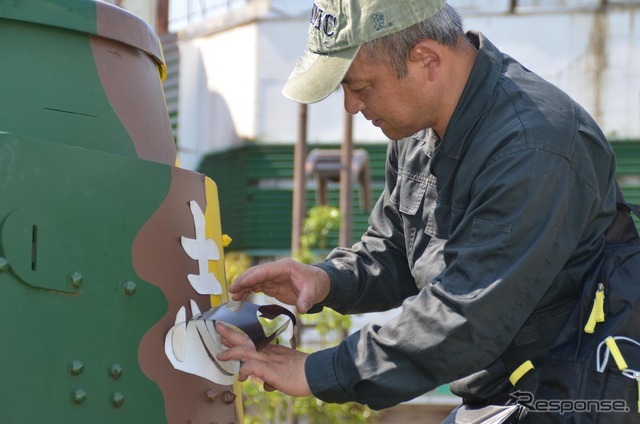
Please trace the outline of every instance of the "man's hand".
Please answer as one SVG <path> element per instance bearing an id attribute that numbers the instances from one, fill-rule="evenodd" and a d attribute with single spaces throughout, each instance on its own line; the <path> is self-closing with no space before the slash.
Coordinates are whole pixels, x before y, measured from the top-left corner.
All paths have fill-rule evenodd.
<path id="1" fill-rule="evenodd" d="M 241 365 L 238 377 L 239 381 L 244 381 L 252 375 L 264 382 L 266 390 L 278 390 L 291 396 L 310 396 L 311 392 L 307 382 L 304 367 L 308 355 L 302 352 L 282 346 L 269 344 L 258 352 L 249 337 L 217 322 L 215 327 L 221 338 L 221 342 L 229 348 L 218 355 L 218 359 L 225 361 L 233 359 L 241 361 Z"/>
<path id="2" fill-rule="evenodd" d="M 325 299 L 329 292 L 329 276 L 320 268 L 300 263 L 291 259 L 284 259 L 278 261 L 252 267 L 236 279 L 229 289 L 234 301 L 244 300 L 253 292 L 261 292 L 289 305 L 295 305 L 299 313 L 305 313 L 314 305 Z"/>

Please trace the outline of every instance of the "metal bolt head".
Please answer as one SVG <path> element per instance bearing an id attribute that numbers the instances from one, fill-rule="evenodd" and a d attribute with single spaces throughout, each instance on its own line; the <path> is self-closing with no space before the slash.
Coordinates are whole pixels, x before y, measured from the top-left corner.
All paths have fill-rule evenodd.
<path id="1" fill-rule="evenodd" d="M 226 390 L 223 394 L 223 402 L 226 404 L 231 404 L 235 401 L 236 397 L 236 396 L 233 392 Z"/>
<path id="2" fill-rule="evenodd" d="M 122 367 L 118 364 L 112 364 L 109 368 L 109 374 L 113 380 L 120 378 L 123 372 L 123 371 Z"/>
<path id="3" fill-rule="evenodd" d="M 82 389 L 76 389 L 72 394 L 72 402 L 76 404 L 80 404 L 84 402 L 85 401 L 87 396 L 86 392 Z"/>
<path id="4" fill-rule="evenodd" d="M 83 275 L 78 272 L 74 272 L 68 276 L 68 283 L 72 286 L 78 288 L 82 285 L 83 279 Z"/>
<path id="5" fill-rule="evenodd" d="M 137 284 L 133 281 L 128 281 L 123 284 L 123 290 L 126 294 L 130 296 L 136 293 L 137 289 Z"/>
<path id="6" fill-rule="evenodd" d="M 205 396 L 208 402 L 212 403 L 213 402 L 220 396 L 220 394 L 217 390 L 213 389 L 210 389 L 206 391 Z"/>
<path id="7" fill-rule="evenodd" d="M 116 392 L 112 394 L 111 399 L 111 405 L 117 408 L 120 407 L 124 404 L 125 400 L 124 395 L 120 392 Z"/>
<path id="8" fill-rule="evenodd" d="M 69 365 L 69 370 L 72 375 L 79 375 L 83 372 L 84 368 L 84 366 L 82 362 L 78 360 L 73 360 Z"/>

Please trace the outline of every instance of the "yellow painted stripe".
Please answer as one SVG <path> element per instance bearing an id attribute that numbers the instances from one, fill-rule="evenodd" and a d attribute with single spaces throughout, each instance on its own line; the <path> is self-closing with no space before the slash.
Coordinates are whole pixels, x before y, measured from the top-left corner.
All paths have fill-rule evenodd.
<path id="1" fill-rule="evenodd" d="M 213 240 L 218 247 L 220 259 L 208 261 L 209 271 L 213 272 L 222 287 L 222 295 L 211 295 L 211 306 L 219 306 L 224 301 L 229 301 L 224 263 L 224 249 L 231 241 L 230 236 L 223 237 L 221 230 L 221 226 L 219 202 L 217 186 L 214 181 L 205 176 L 205 187 L 206 203 L 205 218 L 206 222 L 205 227 L 205 233 L 206 237 Z M 235 400 L 236 411 L 238 415 L 238 422 L 244 422 L 244 417 L 242 399 L 242 391 L 240 382 L 236 379 L 233 385 L 234 392 L 237 396 Z"/>
<path id="2" fill-rule="evenodd" d="M 217 186 L 214 181 L 205 176 L 205 182 L 206 205 L 205 216 L 206 223 L 205 228 L 205 234 L 208 239 L 212 239 L 217 244 L 220 260 L 209 260 L 209 271 L 213 273 L 222 287 L 222 295 L 211 295 L 211 302 L 212 306 L 218 306 L 224 301 L 228 301 L 226 277 L 224 263 L 224 252 L 222 239 L 220 215 L 219 203 Z"/>

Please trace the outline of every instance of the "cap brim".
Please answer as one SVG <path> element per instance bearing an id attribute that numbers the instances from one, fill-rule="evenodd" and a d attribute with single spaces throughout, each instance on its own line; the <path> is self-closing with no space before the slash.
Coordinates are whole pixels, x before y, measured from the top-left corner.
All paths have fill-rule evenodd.
<path id="1" fill-rule="evenodd" d="M 292 100 L 302 103 L 314 103 L 324 99 L 330 95 L 341 83 L 358 51 L 360 46 L 356 46 L 351 48 L 341 50 L 328 55 L 318 55 L 306 49 L 290 76 L 282 91 L 283 95 Z"/>

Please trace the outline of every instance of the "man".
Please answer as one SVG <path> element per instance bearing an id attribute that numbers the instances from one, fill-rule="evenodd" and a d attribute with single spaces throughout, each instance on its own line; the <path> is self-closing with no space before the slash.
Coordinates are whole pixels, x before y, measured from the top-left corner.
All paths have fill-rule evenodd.
<path id="1" fill-rule="evenodd" d="M 576 295 L 581 281 L 603 248 L 603 235 L 615 212 L 614 154 L 595 122 L 569 97 L 504 54 L 480 33 L 463 31 L 460 16 L 441 0 L 316 1 L 313 9 L 307 48 L 282 92 L 291 99 L 306 103 L 320 101 L 342 84 L 345 108 L 351 114 L 361 113 L 389 138 L 385 189 L 370 215 L 370 228 L 351 249 L 337 248 L 323 263 L 308 267 L 288 259 L 251 268 L 230 287 L 234 300 L 244 300 L 253 292 L 263 292 L 297 308 L 301 314 L 325 306 L 345 314 L 378 311 L 403 305 L 399 315 L 383 326 L 369 325 L 347 338 L 337 347 L 309 354 L 273 345 L 257 353 L 242 335 L 218 326 L 229 348 L 220 359 L 243 359 L 239 379 L 254 375 L 275 389 L 294 396 L 313 395 L 327 402 L 357 401 L 378 409 L 394 406 L 446 383 L 464 402 L 448 420 L 478 423 L 507 409 L 521 419 L 525 414 L 520 405 L 508 406 L 508 394 L 514 390 L 508 379 L 513 370 L 502 358 L 509 345 L 525 346 L 533 362 L 541 361 Z"/>

